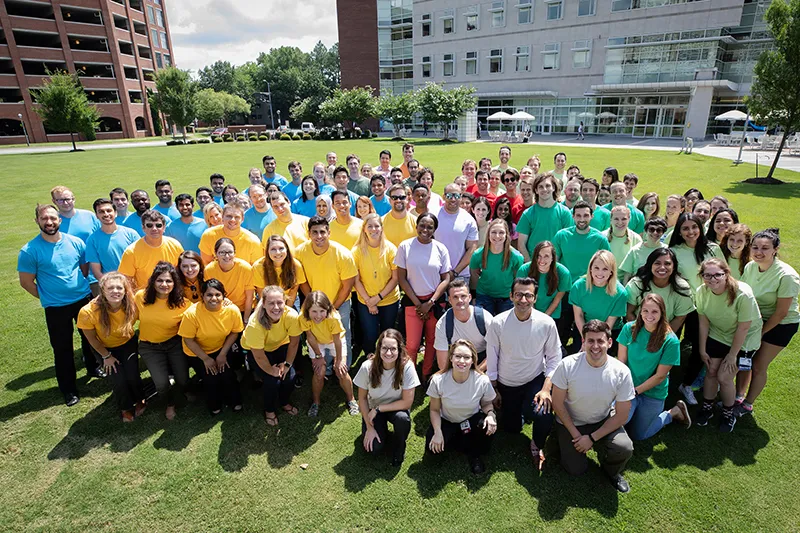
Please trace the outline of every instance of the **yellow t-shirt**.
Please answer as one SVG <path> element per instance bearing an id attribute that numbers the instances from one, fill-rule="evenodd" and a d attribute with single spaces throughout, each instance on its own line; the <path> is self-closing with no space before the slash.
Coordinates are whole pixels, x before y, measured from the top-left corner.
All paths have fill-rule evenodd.
<path id="1" fill-rule="evenodd" d="M 342 281 L 356 277 L 357 271 L 352 254 L 340 244 L 331 241 L 325 253 L 318 255 L 314 252 L 311 241 L 299 246 L 294 256 L 302 263 L 307 279 L 312 291 L 317 290 L 322 291 L 333 302 L 336 298 L 342 286 Z"/>
<path id="2" fill-rule="evenodd" d="M 201 289 L 199 280 L 195 279 L 194 283 L 188 283 L 184 285 L 184 296 L 190 303 L 196 303 L 201 300 Z"/>
<path id="3" fill-rule="evenodd" d="M 125 314 L 123 308 L 109 314 L 110 322 L 110 334 L 106 335 L 104 329 L 100 324 L 100 313 L 93 300 L 80 309 L 77 321 L 78 328 L 84 330 L 94 330 L 98 338 L 106 348 L 113 348 L 121 346 L 130 340 L 133 335 L 133 330 L 131 327 L 131 335 L 122 335 L 125 318 Z"/>
<path id="4" fill-rule="evenodd" d="M 156 297 L 154 304 L 144 305 L 145 289 L 137 291 L 135 295 L 135 301 L 139 315 L 139 340 L 154 343 L 162 343 L 177 335 L 183 314 L 193 303 L 185 298 L 182 307 L 169 308 L 167 300 Z"/>
<path id="5" fill-rule="evenodd" d="M 118 270 L 121 273 L 134 279 L 135 288 L 144 288 L 159 261 L 165 261 L 177 266 L 178 258 L 184 250 L 182 246 L 176 239 L 169 237 L 163 237 L 161 245 L 157 247 L 148 245 L 143 237 L 130 246 L 123 252 Z"/>
<path id="6" fill-rule="evenodd" d="M 266 245 L 267 239 L 272 235 L 281 235 L 287 242 L 291 251 L 294 253 L 299 246 L 309 240 L 308 233 L 308 225 L 309 218 L 296 214 L 292 214 L 292 220 L 288 224 L 280 221 L 280 219 L 274 220 L 267 225 L 262 234 L 262 242 Z"/>
<path id="7" fill-rule="evenodd" d="M 409 213 L 404 218 L 400 219 L 394 218 L 391 211 L 382 217 L 384 233 L 386 239 L 397 247 L 405 240 L 416 237 L 416 218 Z"/>
<path id="8" fill-rule="evenodd" d="M 276 350 L 280 347 L 290 342 L 290 337 L 301 335 L 302 331 L 298 321 L 298 314 L 293 308 L 286 306 L 279 322 L 272 324 L 269 330 L 264 328 L 258 320 L 255 314 L 251 315 L 241 340 L 242 346 L 246 349 L 262 349 L 266 352 L 272 352 Z"/>
<path id="9" fill-rule="evenodd" d="M 351 217 L 350 223 L 346 225 L 342 224 L 335 219 L 330 221 L 330 240 L 340 244 L 349 250 L 353 248 L 358 240 L 363 227 L 363 221 L 355 217 Z"/>
<path id="10" fill-rule="evenodd" d="M 299 323 L 302 331 L 310 331 L 314 336 L 319 344 L 329 344 L 333 342 L 333 335 L 339 335 L 341 339 L 345 337 L 344 329 L 338 312 L 335 311 L 319 323 L 314 322 L 313 320 L 307 319 L 302 315 L 299 316 Z"/>
<path id="11" fill-rule="evenodd" d="M 253 266 L 238 257 L 234 259 L 234 265 L 232 269 L 225 273 L 215 260 L 205 268 L 204 280 L 215 278 L 223 283 L 226 293 L 226 297 L 238 307 L 240 311 L 244 312 L 246 301 L 246 291 L 255 289 L 253 274 Z"/>
<path id="12" fill-rule="evenodd" d="M 264 274 L 263 265 L 265 258 L 262 258 L 253 265 L 253 272 L 254 284 L 258 293 L 260 293 L 267 284 Z M 305 272 L 301 263 L 295 258 L 293 258 L 293 263 L 295 267 L 295 285 L 292 287 L 282 287 L 286 292 L 294 289 L 306 281 Z M 282 267 L 276 267 L 276 275 L 279 281 L 282 271 Z"/>
<path id="13" fill-rule="evenodd" d="M 211 312 L 206 308 L 203 302 L 192 305 L 185 311 L 177 334 L 184 338 L 182 344 L 184 353 L 192 357 L 197 357 L 186 344 L 185 338 L 195 339 L 206 354 L 211 354 L 220 350 L 223 346 L 227 337 L 231 333 L 238 333 L 244 330 L 241 315 L 238 309 L 232 306 L 222 306 L 219 311 Z"/>
<path id="14" fill-rule="evenodd" d="M 360 247 L 355 245 L 352 249 L 353 258 L 359 274 L 360 280 L 369 295 L 376 295 L 384 288 L 391 278 L 392 272 L 398 268 L 394 263 L 397 247 L 389 241 L 385 242 L 386 250 L 383 256 L 379 256 L 379 248 L 368 247 L 368 254 L 362 255 Z M 400 292 L 397 286 L 379 302 L 379 307 L 395 303 L 400 299 Z M 358 298 L 361 303 L 366 303 L 359 293 Z"/>
<path id="15" fill-rule="evenodd" d="M 264 256 L 264 252 L 258 237 L 242 227 L 236 236 L 232 237 L 228 235 L 224 232 L 224 226 L 220 225 L 208 229 L 202 233 L 199 245 L 200 252 L 214 257 L 214 247 L 218 239 L 225 237 L 230 238 L 234 243 L 236 257 L 242 259 L 251 265 Z"/>

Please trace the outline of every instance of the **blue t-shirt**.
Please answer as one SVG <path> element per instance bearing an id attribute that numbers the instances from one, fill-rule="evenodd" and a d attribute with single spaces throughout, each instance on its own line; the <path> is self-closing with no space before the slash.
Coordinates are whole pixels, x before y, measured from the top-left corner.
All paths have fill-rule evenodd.
<path id="1" fill-rule="evenodd" d="M 183 246 L 184 250 L 189 250 L 200 253 L 199 246 L 200 240 L 203 233 L 207 228 L 205 221 L 201 218 L 194 217 L 191 223 L 187 224 L 180 219 L 174 221 L 168 225 L 164 233 L 165 236 L 175 238 Z"/>
<path id="2" fill-rule="evenodd" d="M 223 208 L 224 205 L 224 200 L 223 196 L 213 196 L 212 194 L 213 201 Z"/>
<path id="3" fill-rule="evenodd" d="M 266 175 L 262 173 L 262 178 L 266 181 L 267 185 L 274 183 L 278 185 L 281 190 L 288 184 L 288 181 L 281 175 L 276 172 L 272 178 L 267 177 Z"/>
<path id="4" fill-rule="evenodd" d="M 276 219 L 277 217 L 272 209 L 269 209 L 262 213 L 258 212 L 255 207 L 252 207 L 245 212 L 242 224 L 242 227 L 246 229 L 252 233 L 260 240 L 264 230 L 268 224 Z"/>
<path id="5" fill-rule="evenodd" d="M 126 217 L 122 224 L 125 228 L 126 227 L 130 228 L 134 230 L 138 233 L 141 238 L 145 235 L 141 219 L 141 216 L 137 212 L 133 212 Z"/>
<path id="6" fill-rule="evenodd" d="M 356 211 L 357 203 L 359 196 L 353 192 L 348 190 L 347 192 L 351 204 L 350 213 L 351 216 L 356 216 Z"/>
<path id="7" fill-rule="evenodd" d="M 317 214 L 316 209 L 316 198 L 311 200 L 303 201 L 302 196 L 293 201 L 291 207 L 291 212 L 295 214 L 301 215 L 310 218 Z"/>
<path id="8" fill-rule="evenodd" d="M 321 185 L 319 185 L 320 194 L 328 194 L 330 197 L 330 194 L 336 190 L 334 186 L 330 184 L 325 183 Z"/>
<path id="9" fill-rule="evenodd" d="M 60 232 L 68 234 L 77 237 L 85 243 L 92 234 L 100 228 L 101 224 L 94 213 L 87 210 L 79 209 L 75 209 L 75 213 L 71 218 L 67 218 L 61 215 Z"/>
<path id="10" fill-rule="evenodd" d="M 168 224 L 172 221 L 179 219 L 181 217 L 180 213 L 174 204 L 166 208 L 161 206 L 157 204 L 152 209 L 164 215 L 167 219 Z"/>
<path id="11" fill-rule="evenodd" d="M 61 307 L 72 304 L 90 295 L 89 283 L 80 268 L 85 262 L 85 243 L 78 238 L 62 232 L 60 241 L 54 243 L 46 242 L 40 234 L 23 246 L 19 254 L 17 272 L 34 273 L 42 307 Z"/>
<path id="12" fill-rule="evenodd" d="M 386 194 L 385 193 L 382 200 L 377 200 L 373 194 L 370 199 L 375 209 L 377 214 L 382 217 L 392 210 L 392 206 Z"/>
<path id="13" fill-rule="evenodd" d="M 87 241 L 85 254 L 87 263 L 96 263 L 100 264 L 102 273 L 110 272 L 118 269 L 121 259 L 123 253 L 127 247 L 139 240 L 140 237 L 138 233 L 132 229 L 124 226 L 118 226 L 116 231 L 111 234 L 107 234 L 100 229 L 92 234 Z"/>
<path id="14" fill-rule="evenodd" d="M 302 189 L 300 184 L 295 185 L 293 182 L 290 182 L 282 188 L 282 192 L 286 194 L 290 202 L 292 202 L 296 199 L 302 195 Z"/>
<path id="15" fill-rule="evenodd" d="M 193 216 L 197 218 L 204 219 L 203 209 L 197 209 L 193 214 Z"/>
<path id="16" fill-rule="evenodd" d="M 126 212 L 126 214 L 116 216 L 115 221 L 118 225 L 122 225 L 127 217 L 130 215 L 130 212 Z"/>

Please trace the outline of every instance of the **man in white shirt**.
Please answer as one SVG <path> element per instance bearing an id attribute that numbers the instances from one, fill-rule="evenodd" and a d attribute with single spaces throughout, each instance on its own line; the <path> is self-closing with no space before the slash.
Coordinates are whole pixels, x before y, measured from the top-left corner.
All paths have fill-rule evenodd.
<path id="1" fill-rule="evenodd" d="M 439 368 L 447 368 L 448 349 L 454 340 L 461 339 L 471 341 L 478 353 L 479 370 L 486 372 L 486 332 L 493 319 L 492 315 L 480 307 L 470 305 L 471 296 L 468 283 L 464 278 L 456 278 L 448 284 L 446 292 L 451 308 L 437 321 L 434 346 Z"/>
<path id="2" fill-rule="evenodd" d="M 564 358 L 558 366 L 552 377 L 552 406 L 558 418 L 557 431 L 562 466 L 571 475 L 582 475 L 588 468 L 587 451 L 595 447 L 601 467 L 619 492 L 626 493 L 631 489 L 621 473 L 633 453 L 633 445 L 623 426 L 628 418 L 632 400 L 636 395 L 630 370 L 625 364 L 607 355 L 612 343 L 610 327 L 603 321 L 591 320 L 583 326 L 584 344 L 586 351 Z"/>
<path id="3" fill-rule="evenodd" d="M 512 283 L 511 296 L 515 308 L 495 316 L 487 331 L 487 374 L 498 392 L 496 403 L 501 408 L 501 425 L 506 432 L 519 433 L 525 420 L 533 423 L 533 437 L 530 448 L 536 466 L 541 470 L 544 460 L 543 448 L 553 423 L 553 415 L 551 411 L 551 378 L 562 356 L 561 346 L 556 325 L 552 318 L 534 309 L 538 283 L 532 278 L 518 278 Z"/>
<path id="4" fill-rule="evenodd" d="M 451 272 L 453 278 L 459 277 L 470 278 L 469 263 L 473 253 L 477 249 L 479 235 L 477 225 L 474 218 L 460 208 L 461 193 L 458 185 L 450 184 L 445 187 L 445 201 L 444 205 L 437 214 L 438 222 L 435 238 L 443 244 L 448 250 L 453 268 Z"/>

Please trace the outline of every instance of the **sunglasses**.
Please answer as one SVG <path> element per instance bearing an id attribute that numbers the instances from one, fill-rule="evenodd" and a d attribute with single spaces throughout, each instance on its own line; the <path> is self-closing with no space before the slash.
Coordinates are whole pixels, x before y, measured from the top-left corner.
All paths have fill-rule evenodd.
<path id="1" fill-rule="evenodd" d="M 447 192 L 449 193 L 445 193 L 445 195 L 446 199 L 450 200 L 459 199 L 462 197 L 461 193 L 451 192 Z"/>
<path id="2" fill-rule="evenodd" d="M 403 200 L 402 201 L 406 200 L 407 196 L 405 195 L 393 195 L 392 194 L 391 199 L 397 201 Z"/>
<path id="3" fill-rule="evenodd" d="M 164 227 L 164 224 L 162 223 L 146 223 L 145 226 L 148 229 L 157 228 L 159 229 Z"/>
<path id="4" fill-rule="evenodd" d="M 508 183 L 517 182 L 519 181 L 519 178 L 514 177 L 510 177 L 503 180 L 504 183 Z"/>

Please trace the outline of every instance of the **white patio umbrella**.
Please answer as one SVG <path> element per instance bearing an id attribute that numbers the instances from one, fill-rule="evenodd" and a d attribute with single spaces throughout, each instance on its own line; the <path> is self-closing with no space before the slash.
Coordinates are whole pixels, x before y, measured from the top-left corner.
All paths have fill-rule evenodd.
<path id="1" fill-rule="evenodd" d="M 510 118 L 516 122 L 521 122 L 533 120 L 536 118 L 534 116 L 526 112 L 520 110 L 511 115 Z M 516 130 L 516 124 L 515 126 L 515 132 Z"/>
<path id="2" fill-rule="evenodd" d="M 487 120 L 508 120 L 512 118 L 513 117 L 509 114 L 501 111 L 502 112 L 497 112 L 487 117 Z"/>
<path id="3" fill-rule="evenodd" d="M 746 113 L 736 110 L 731 110 L 715 117 L 715 120 L 722 121 L 728 121 L 732 122 L 745 120 L 747 117 Z"/>
<path id="4" fill-rule="evenodd" d="M 617 118 L 617 115 L 613 113 L 609 112 L 602 112 L 597 115 L 597 118 L 605 119 L 608 118 Z"/>

